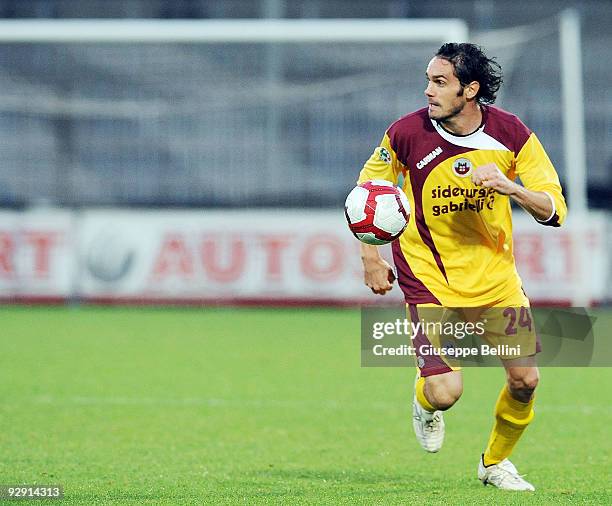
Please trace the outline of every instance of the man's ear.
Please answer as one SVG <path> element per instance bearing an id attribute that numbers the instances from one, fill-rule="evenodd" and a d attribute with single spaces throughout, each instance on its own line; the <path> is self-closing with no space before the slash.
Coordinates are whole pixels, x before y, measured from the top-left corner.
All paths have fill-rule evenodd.
<path id="1" fill-rule="evenodd" d="M 470 100 L 475 98 L 480 88 L 480 85 L 478 81 L 473 81 L 467 85 L 464 89 L 465 97 Z"/>

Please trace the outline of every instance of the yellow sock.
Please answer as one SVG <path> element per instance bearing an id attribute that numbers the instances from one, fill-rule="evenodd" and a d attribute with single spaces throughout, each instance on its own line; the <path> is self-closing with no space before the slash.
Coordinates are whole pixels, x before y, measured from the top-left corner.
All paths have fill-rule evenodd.
<path id="1" fill-rule="evenodd" d="M 513 398 L 505 384 L 497 400 L 495 411 L 496 421 L 492 430 L 484 456 L 484 465 L 497 464 L 509 456 L 518 440 L 526 427 L 530 423 L 534 416 L 533 406 L 534 400 L 533 396 L 528 403 L 524 403 Z"/>
<path id="2" fill-rule="evenodd" d="M 419 377 L 416 383 L 416 394 L 417 400 L 422 407 L 426 410 L 432 412 L 437 411 L 429 402 L 425 396 L 424 391 L 425 381 L 425 377 Z"/>

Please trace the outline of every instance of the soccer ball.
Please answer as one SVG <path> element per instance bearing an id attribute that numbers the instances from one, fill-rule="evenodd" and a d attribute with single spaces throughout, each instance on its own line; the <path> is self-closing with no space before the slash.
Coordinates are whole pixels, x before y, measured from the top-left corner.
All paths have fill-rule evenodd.
<path id="1" fill-rule="evenodd" d="M 408 223 L 410 211 L 408 199 L 401 189 L 395 186 L 390 182 L 383 180 L 371 180 L 356 186 L 349 194 L 345 203 L 345 215 L 350 229 L 357 239 L 367 244 L 380 245 L 389 243 L 397 239 L 404 231 Z"/>

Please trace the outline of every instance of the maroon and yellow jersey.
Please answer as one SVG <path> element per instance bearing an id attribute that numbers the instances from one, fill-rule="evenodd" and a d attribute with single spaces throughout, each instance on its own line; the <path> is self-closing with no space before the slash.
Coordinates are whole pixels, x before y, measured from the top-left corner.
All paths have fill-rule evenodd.
<path id="1" fill-rule="evenodd" d="M 411 217 L 406 232 L 392 245 L 399 283 L 409 304 L 433 303 L 451 307 L 482 306 L 506 299 L 521 290 L 522 283 L 516 269 L 513 252 L 510 198 L 491 189 L 474 186 L 470 177 L 474 168 L 493 162 L 511 181 L 518 177 L 527 189 L 547 193 L 553 204 L 553 212 L 543 225 L 560 226 L 566 215 L 567 209 L 556 171 L 536 136 L 515 116 L 496 107 L 483 106 L 483 125 L 475 132 L 466 136 L 456 136 L 446 131 L 436 122 L 430 119 L 425 108 L 403 117 L 391 125 L 360 173 L 359 182 L 374 179 L 383 179 L 397 184 L 401 173 L 404 177 L 403 188 L 411 203 Z"/>

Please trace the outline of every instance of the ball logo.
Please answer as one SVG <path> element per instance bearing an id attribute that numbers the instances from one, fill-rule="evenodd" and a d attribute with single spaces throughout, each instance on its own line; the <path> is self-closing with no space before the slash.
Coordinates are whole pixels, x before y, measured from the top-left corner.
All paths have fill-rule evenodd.
<path id="1" fill-rule="evenodd" d="M 455 175 L 459 177 L 466 177 L 470 175 L 472 171 L 472 165 L 470 160 L 463 158 L 459 158 L 454 161 L 452 168 Z"/>

